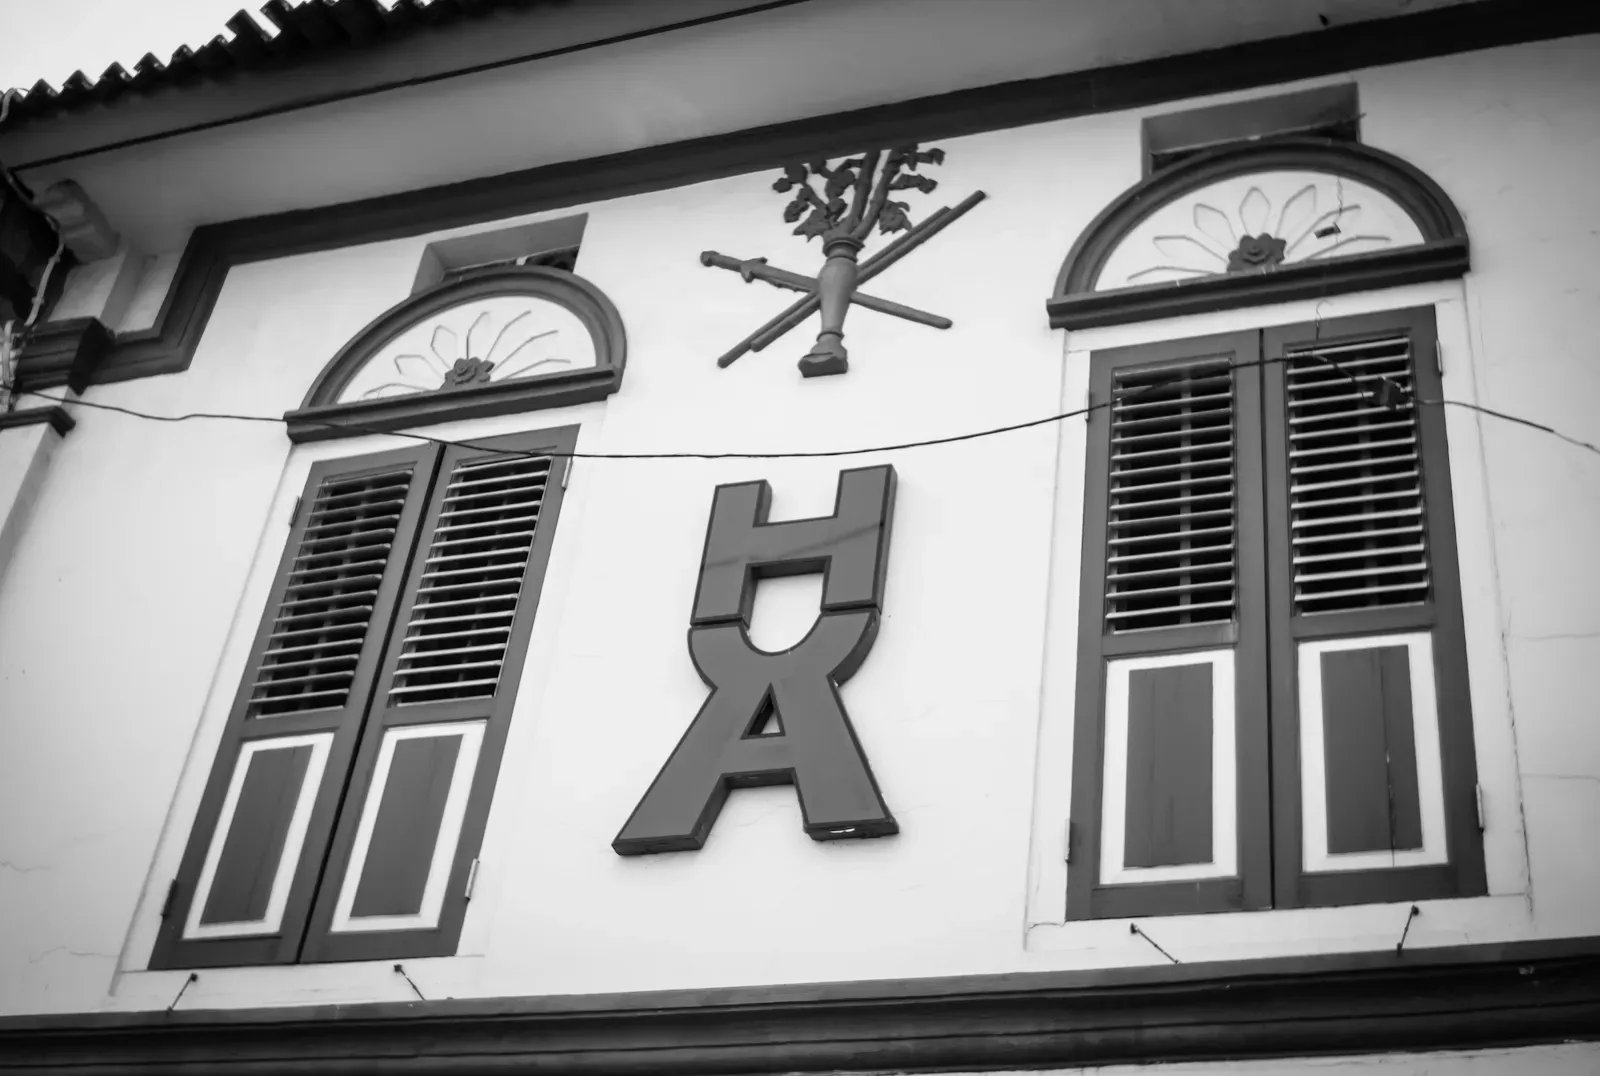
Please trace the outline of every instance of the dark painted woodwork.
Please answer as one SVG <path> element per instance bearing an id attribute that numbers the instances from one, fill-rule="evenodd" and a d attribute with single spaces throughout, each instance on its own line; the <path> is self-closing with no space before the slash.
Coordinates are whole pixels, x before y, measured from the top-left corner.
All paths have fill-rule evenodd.
<path id="1" fill-rule="evenodd" d="M 1332 854 L 1421 849 L 1422 839 L 1409 667 L 1409 652 L 1406 646 L 1386 646 L 1368 649 L 1331 651 L 1320 654 L 1323 733 L 1327 796 L 1327 849 Z"/>
<path id="2" fill-rule="evenodd" d="M 396 743 L 375 820 L 367 854 L 350 913 L 352 918 L 367 916 L 416 915 L 421 909 L 425 888 L 462 739 L 458 734 L 403 739 Z"/>
<path id="3" fill-rule="evenodd" d="M 1235 435 L 1237 618 L 1232 624 L 1183 625 L 1115 635 L 1106 631 L 1110 430 L 1108 408 L 1096 407 L 1087 417 L 1082 559 L 1081 563 L 1071 811 L 1073 843 L 1069 868 L 1066 917 L 1076 919 L 1257 909 L 1272 906 L 1270 791 L 1267 752 L 1267 697 L 1265 683 L 1236 673 L 1234 706 L 1239 874 L 1236 878 L 1101 885 L 1100 874 L 1107 661 L 1114 657 L 1191 651 L 1199 647 L 1232 647 L 1236 670 L 1266 666 L 1266 593 L 1262 574 L 1242 570 L 1262 557 L 1260 439 Z M 1090 361 L 1090 403 L 1110 401 L 1116 371 L 1131 368 L 1172 368 L 1225 356 L 1232 361 L 1235 424 L 1260 409 L 1259 333 L 1245 332 L 1094 352 Z"/>
<path id="4" fill-rule="evenodd" d="M 75 421 L 65 409 L 57 404 L 43 407 L 26 408 L 8 412 L 0 412 L 0 430 L 44 424 L 48 424 L 59 435 L 64 435 L 72 430 L 76 425 Z"/>
<path id="5" fill-rule="evenodd" d="M 192 235 L 153 328 L 121 334 L 94 384 L 186 370 L 228 270 L 238 264 L 406 237 L 777 167 L 788 161 L 845 155 L 863 146 L 939 140 L 1003 128 L 1140 107 L 1486 48 L 1600 32 L 1600 10 L 1590 5 L 1537 5 L 1514 0 L 1483 0 L 1395 18 L 1357 22 L 1296 35 L 1176 56 L 944 94 L 528 170 L 355 202 L 201 226 Z"/>
<path id="6" fill-rule="evenodd" d="M 571 273 L 534 265 L 491 268 L 449 280 L 399 302 L 363 328 L 320 372 L 299 409 L 284 414 L 291 440 L 300 442 L 408 428 L 451 420 L 480 418 L 601 400 L 620 389 L 626 360 L 625 334 L 618 310 L 597 287 Z M 441 390 L 365 401 L 337 402 L 343 390 L 373 356 L 411 327 L 459 304 L 501 295 L 530 295 L 556 303 L 573 313 L 591 334 L 596 358 L 595 366 L 491 382 L 486 368 L 468 363 L 457 380 L 447 378 Z"/>
<path id="7" fill-rule="evenodd" d="M 1210 863 L 1213 858 L 1213 762 L 1212 665 L 1206 662 L 1197 664 L 1132 670 L 1129 675 L 1128 743 L 1125 814 L 1125 866 L 1148 867 Z"/>
<path id="8" fill-rule="evenodd" d="M 618 855 L 634 855 L 702 848 L 731 788 L 780 783 L 795 784 L 807 834 L 816 840 L 880 837 L 898 832 L 845 710 L 837 688 L 854 674 L 873 646 L 882 606 L 896 482 L 892 465 L 842 471 L 831 516 L 769 523 L 771 486 L 764 481 L 719 486 L 715 491 L 689 632 L 689 649 L 698 674 L 713 691 L 612 844 Z M 772 654 L 753 647 L 747 633 L 759 578 L 823 572 L 821 615 L 805 638 L 787 651 Z"/>
<path id="9" fill-rule="evenodd" d="M 114 349 L 113 336 L 99 320 L 85 317 L 43 323 L 28 333 L 18 359 L 17 388 L 23 391 L 37 391 L 65 386 L 80 394 L 94 381 L 97 373 Z"/>
<path id="10" fill-rule="evenodd" d="M 631 994 L 511 997 L 244 1009 L 159 1010 L 0 1018 L 0 1064 L 10 1071 L 86 1076 L 113 1071 L 131 1076 L 231 1073 L 334 1076 L 397 1071 L 432 1076 L 517 1072 L 606 1076 L 682 1076 L 851 1071 L 913 1072 L 1076 1068 L 1125 1063 L 1242 1061 L 1248 1059 L 1499 1047 L 1600 1039 L 1600 938 L 1541 941 L 1272 959 L 959 977 L 682 990 Z"/>
<path id="11" fill-rule="evenodd" d="M 1359 105 L 1357 84 L 1350 82 L 1282 94 L 1231 102 L 1146 117 L 1141 123 L 1145 176 L 1170 166 L 1187 157 L 1235 143 L 1289 135 L 1329 138 L 1339 141 L 1359 142 Z"/>
<path id="12" fill-rule="evenodd" d="M 163 921 L 150 961 L 150 968 L 187 968 L 293 962 L 297 958 L 326 848 L 340 805 L 370 696 L 440 450 L 433 445 L 312 464 L 301 502 L 311 504 L 324 483 L 405 471 L 411 475 L 359 652 L 344 706 L 267 718 L 251 716 L 255 680 L 306 537 L 310 510 L 296 513 L 241 681 L 179 865 L 173 913 Z M 244 744 L 257 738 L 331 732 L 333 736 L 320 788 L 315 794 L 302 853 L 294 871 L 280 930 L 271 935 L 184 940 L 182 932 L 234 767 Z"/>
<path id="13" fill-rule="evenodd" d="M 1469 269 L 1470 259 L 1465 222 L 1447 195 L 1432 179 L 1399 157 L 1366 145 L 1323 138 L 1281 137 L 1226 147 L 1196 155 L 1146 177 L 1110 203 L 1078 238 L 1063 265 L 1047 307 L 1052 328 L 1076 329 L 1316 297 L 1458 277 Z M 1309 171 L 1342 176 L 1368 185 L 1393 199 L 1414 221 L 1422 236 L 1421 244 L 1386 251 L 1303 262 L 1257 272 L 1226 273 L 1176 282 L 1095 290 L 1105 263 L 1128 234 L 1161 207 L 1216 182 L 1253 172 L 1270 170 Z"/>
<path id="14" fill-rule="evenodd" d="M 311 745 L 259 750 L 252 755 L 220 854 L 212 885 L 200 918 L 201 925 L 257 921 L 266 917 L 273 882 L 284 850 L 295 805 L 301 791 L 312 752 Z"/>
<path id="15" fill-rule="evenodd" d="M 1155 365 L 1224 353 L 1251 365 L 1236 368 L 1236 423 L 1237 463 L 1240 598 L 1235 651 L 1239 733 L 1241 888 L 1205 891 L 1203 882 L 1163 892 L 1158 883 L 1100 888 L 1098 879 L 1105 662 L 1109 657 L 1207 646 L 1214 629 L 1182 628 L 1168 641 L 1156 630 L 1127 639 L 1104 633 L 1108 423 L 1103 408 L 1088 416 L 1079 667 L 1073 779 L 1073 858 L 1068 873 L 1068 917 L 1144 915 L 1226 909 L 1235 890 L 1250 907 L 1354 904 L 1480 895 L 1486 892 L 1482 843 L 1476 823 L 1476 777 L 1443 408 L 1425 404 L 1417 410 L 1427 534 L 1434 584 L 1427 603 L 1294 616 L 1283 357 L 1290 348 L 1409 336 L 1417 396 L 1439 401 L 1442 387 L 1433 362 L 1435 331 L 1431 307 L 1207 338 L 1098 352 L 1091 357 L 1091 402 L 1107 400 L 1115 364 Z M 1309 873 L 1303 871 L 1297 656 L 1300 641 L 1406 631 L 1430 631 L 1433 640 L 1445 797 L 1447 864 Z M 1402 722 L 1397 682 L 1382 689 L 1391 715 L 1382 792 L 1363 788 L 1360 797 L 1397 795 L 1396 836 L 1420 844 L 1415 757 L 1407 757 L 1409 722 Z M 1335 744 L 1334 765 L 1344 765 L 1340 752 L 1369 750 L 1357 744 Z M 1254 786 L 1261 798 L 1247 801 L 1246 790 Z M 1266 793 L 1270 751 L 1270 808 Z"/>
<path id="16" fill-rule="evenodd" d="M 532 631 L 564 497 L 561 460 L 575 450 L 578 427 L 572 426 L 474 440 L 473 445 L 444 448 L 417 532 L 416 546 L 391 618 L 397 626 L 373 678 L 372 700 L 357 754 L 350 768 L 344 809 L 327 845 L 327 864 L 317 890 L 300 958 L 304 962 L 322 962 L 454 955 L 468 902 L 466 886 L 472 863 L 477 858 L 499 774 L 502 753 L 522 680 L 529 637 Z M 429 547 L 444 507 L 449 479 L 457 467 L 488 456 L 496 450 L 538 456 L 548 453 L 552 463 L 523 573 L 522 586 L 502 658 L 504 671 L 492 695 L 400 704 L 392 693 L 402 652 L 404 629 L 416 604 Z M 369 792 L 385 731 L 416 724 L 445 724 L 457 722 L 483 722 L 484 731 L 453 859 L 446 866 L 445 894 L 437 925 L 433 928 L 336 933 L 331 930 L 334 909 L 350 863 L 362 807 Z"/>
<path id="17" fill-rule="evenodd" d="M 1431 585 L 1427 601 L 1407 606 L 1294 615 L 1286 598 L 1270 607 L 1274 874 L 1275 905 L 1284 907 L 1402 901 L 1483 895 L 1487 890 L 1481 833 L 1477 825 L 1475 754 L 1444 407 L 1424 404 L 1416 412 Z M 1298 644 L 1307 639 L 1428 630 L 1432 639 L 1444 795 L 1447 863 L 1440 865 L 1316 873 L 1303 872 L 1298 661 Z M 1290 530 L 1284 355 L 1293 347 L 1341 345 L 1405 334 L 1410 341 L 1415 392 L 1422 400 L 1442 400 L 1440 377 L 1433 360 L 1437 338 L 1433 308 L 1423 307 L 1267 329 L 1262 332 L 1263 408 L 1267 503 L 1267 584 L 1270 594 L 1293 594 L 1293 555 Z"/>

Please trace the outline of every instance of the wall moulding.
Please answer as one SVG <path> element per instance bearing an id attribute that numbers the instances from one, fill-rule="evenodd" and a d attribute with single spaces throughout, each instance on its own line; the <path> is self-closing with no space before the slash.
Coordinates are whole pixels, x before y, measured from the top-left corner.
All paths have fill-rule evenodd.
<path id="1" fill-rule="evenodd" d="M 82 393 L 92 382 L 114 347 L 112 335 L 97 318 L 84 317 L 45 323 L 29 333 L 19 358 L 17 375 L 19 388 L 25 391 L 66 386 L 75 393 Z"/>
<path id="2" fill-rule="evenodd" d="M 625 332 L 615 307 L 597 287 L 571 273 L 536 266 L 510 266 L 481 272 L 435 287 L 399 303 L 375 319 L 342 348 L 316 378 L 301 407 L 284 415 L 290 439 L 299 442 L 548 408 L 602 399 L 620 389 L 626 354 Z"/>
<path id="3" fill-rule="evenodd" d="M 711 1073 L 962 1070 L 1070 1067 L 1145 1061 L 1210 1061 L 1332 1053 L 1478 1048 L 1595 1039 L 1600 1027 L 1600 938 L 1552 941 L 1270 960 L 1057 972 L 556 997 L 516 997 L 235 1010 L 195 1009 L 164 1010 L 0 1019 L 0 1065 L 46 1067 L 57 1074 L 209 1072 L 350 1073 L 398 1066 L 419 1074 L 519 1071 L 640 1076 L 700 1076 Z"/>
<path id="4" fill-rule="evenodd" d="M 1430 178 L 1400 158 L 1368 146 L 1323 138 L 1285 137 L 1220 149 L 1189 158 L 1140 181 L 1108 205 L 1078 238 L 1063 265 L 1047 307 L 1051 328 L 1077 329 L 1460 277 L 1471 265 L 1464 219 L 1444 191 Z"/>
<path id="5" fill-rule="evenodd" d="M 1482 0 L 1425 12 L 1155 60 L 1001 84 L 561 164 L 356 202 L 197 227 L 185 248 L 175 280 L 152 328 L 120 335 L 91 383 L 106 383 L 186 370 L 229 270 L 235 265 L 423 234 L 785 166 L 789 161 L 849 155 L 863 146 L 946 139 L 987 131 L 1244 90 L 1376 66 L 1600 31 L 1600 9 L 1590 5 L 1538 5 L 1509 0 Z"/>
<path id="6" fill-rule="evenodd" d="M 62 406 L 41 406 L 0 413 L 0 430 L 19 428 L 35 425 L 47 424 L 58 434 L 63 436 L 75 428 L 75 421 Z"/>

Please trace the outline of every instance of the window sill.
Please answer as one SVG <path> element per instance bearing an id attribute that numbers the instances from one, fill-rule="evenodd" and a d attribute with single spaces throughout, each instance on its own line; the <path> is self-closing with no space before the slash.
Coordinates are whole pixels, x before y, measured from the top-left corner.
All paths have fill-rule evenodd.
<path id="1" fill-rule="evenodd" d="M 345 963 L 245 966 L 199 969 L 198 979 L 187 986 L 177 1009 L 235 1009 L 316 1004 L 354 1004 L 378 1001 L 415 1002 L 419 997 L 405 978 L 394 970 L 397 960 L 390 959 Z M 189 970 L 126 970 L 117 977 L 102 1007 L 104 1011 L 134 1012 L 167 1007 L 188 978 Z M 427 1001 L 469 995 L 483 963 L 483 954 L 401 960 L 406 973 Z"/>
<path id="2" fill-rule="evenodd" d="M 1069 959 L 1050 961 L 1053 967 L 1105 967 L 1168 962 L 1150 942 L 1129 929 L 1132 922 L 1182 963 L 1389 950 L 1400 942 L 1412 903 L 1400 902 L 1387 904 L 1061 922 L 1035 923 L 1027 927 L 1025 947 L 1029 953 L 1051 953 Z M 1407 950 L 1466 944 L 1506 942 L 1533 938 L 1534 926 L 1527 900 L 1523 894 L 1415 902 L 1421 914 L 1411 923 L 1404 943 Z"/>

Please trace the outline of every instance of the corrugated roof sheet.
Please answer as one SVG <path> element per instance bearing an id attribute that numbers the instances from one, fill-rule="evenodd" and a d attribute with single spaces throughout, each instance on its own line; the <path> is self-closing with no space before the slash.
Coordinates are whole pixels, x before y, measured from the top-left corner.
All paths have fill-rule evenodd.
<path id="1" fill-rule="evenodd" d="M 44 118 L 84 106 L 143 94 L 166 87 L 225 80 L 236 73 L 281 70 L 345 51 L 372 48 L 424 31 L 444 27 L 499 9 L 548 5 L 561 0 L 349 0 L 270 0 L 260 10 L 279 32 L 270 37 L 243 8 L 225 22 L 233 37 L 218 36 L 198 48 L 180 47 L 165 64 L 149 52 L 130 71 L 115 63 L 95 80 L 78 70 L 58 90 L 42 79 L 11 103 L 9 123 Z"/>

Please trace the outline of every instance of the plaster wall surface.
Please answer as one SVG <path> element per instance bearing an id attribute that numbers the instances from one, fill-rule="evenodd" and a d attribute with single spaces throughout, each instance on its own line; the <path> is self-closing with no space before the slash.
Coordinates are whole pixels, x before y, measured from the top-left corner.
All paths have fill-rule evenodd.
<path id="1" fill-rule="evenodd" d="M 77 141 L 45 123 L 0 138 L 0 151 L 42 189 L 59 176 L 71 174 L 141 250 L 175 250 L 189 229 L 200 224 L 323 205 L 615 153 L 1009 81 L 1100 68 L 1460 4 L 1466 0 L 1193 0 L 982 0 L 809 0 L 720 21 L 505 66 L 479 74 L 407 84 L 413 69 L 387 71 L 381 81 L 404 88 L 104 152 L 30 169 L 30 162 L 52 159 Z M 538 55 L 570 35 L 611 37 L 638 0 L 604 0 L 572 10 L 544 10 L 506 27 L 491 19 L 440 34 L 423 67 L 455 48 L 470 66 L 479 33 L 526 42 L 522 55 Z M 137 103 L 91 113 L 76 124 L 95 132 L 87 148 L 118 145 L 128 137 L 124 114 Z M 338 53 L 314 69 L 295 73 L 309 97 L 333 67 L 376 62 Z M 167 91 L 155 104 L 182 113 L 184 91 Z M 685 17 L 711 9 L 694 4 Z M 248 98 L 248 83 L 231 91 Z"/>
<path id="2" fill-rule="evenodd" d="M 1162 960 L 1118 924 L 1063 925 L 1045 863 L 1071 761 L 1048 747 L 1073 717 L 1051 686 L 1060 655 L 1074 652 L 1058 581 L 1075 574 L 1083 431 L 1069 422 L 934 447 L 833 460 L 577 461 L 563 508 L 458 956 L 406 962 L 427 997 L 561 994 L 1125 965 Z M 0 611 L 0 1013 L 165 1008 L 186 973 L 145 971 L 156 927 L 306 473 L 315 460 L 402 446 L 401 437 L 364 437 L 292 448 L 280 427 L 262 423 L 155 423 L 80 407 L 15 552 Z M 1081 405 L 1086 339 L 1050 331 L 1042 306 L 1065 252 L 1097 211 L 1140 176 L 1140 113 L 1126 111 L 954 139 L 915 215 L 984 189 L 986 201 L 872 285 L 875 293 L 953 318 L 945 333 L 855 308 L 847 325 L 851 373 L 803 382 L 794 366 L 815 322 L 723 371 L 712 360 L 787 304 L 789 296 L 698 265 L 707 248 L 812 273 L 821 255 L 788 233 L 767 173 L 574 206 L 588 215 L 577 271 L 613 298 L 628 329 L 628 372 L 622 391 L 603 403 L 428 429 L 430 436 L 462 437 L 579 424 L 579 452 L 785 452 L 886 445 L 1013 424 Z M 872 654 L 842 694 L 901 833 L 889 839 L 816 843 L 805 838 L 792 788 L 736 791 L 702 851 L 619 859 L 609 845 L 706 695 L 683 644 L 713 487 L 763 477 L 773 484 L 773 519 L 827 514 L 841 468 L 894 463 L 900 482 L 883 622 Z M 1490 818 L 1491 897 L 1428 916 L 1411 935 L 1414 947 L 1600 932 L 1600 736 L 1584 674 L 1600 660 L 1600 578 L 1589 554 L 1600 525 L 1600 459 L 1551 436 L 1461 412 L 1449 427 L 1461 541 L 1478 566 L 1467 587 L 1480 763 L 1497 791 Z M 1583 179 L 1600 159 L 1600 43 L 1589 37 L 1356 72 L 1366 140 L 1428 171 L 1459 204 L 1473 239 L 1474 270 L 1462 286 L 1351 298 L 1341 310 L 1436 303 L 1449 313 L 1445 392 L 1600 441 L 1591 323 L 1599 292 L 1600 214 Z M 408 294 L 429 235 L 244 265 L 231 271 L 188 372 L 91 389 L 87 400 L 165 414 L 199 411 L 276 415 L 295 407 L 324 362 L 369 320 Z M 183 1002 L 205 1008 L 410 999 L 391 963 L 208 970 Z M 1393 945 L 1402 906 L 1262 915 L 1254 956 Z M 763 583 L 755 638 L 770 648 L 800 638 L 817 609 L 815 579 Z M 1163 945 L 1207 960 L 1215 922 L 1160 922 Z M 1177 339 L 1202 326 L 1193 319 L 1129 331 Z M 1260 324 L 1308 319 L 1312 306 L 1252 312 Z M 1533 1072 L 1574 1072 L 1571 1052 L 1540 1055 Z"/>
<path id="3" fill-rule="evenodd" d="M 47 422 L 0 430 L 0 582 L 3 578 L 15 547 L 26 527 L 53 454 L 61 436 Z"/>
<path id="4" fill-rule="evenodd" d="M 1558 1046 L 1467 1052 L 1444 1052 L 1421 1054 L 1388 1054 L 1356 1057 L 1134 1066 L 1126 1065 L 1053 1070 L 1038 1076 L 1132 1076 L 1137 1073 L 1152 1076 L 1216 1076 L 1227 1073 L 1242 1076 L 1434 1076 L 1494 1076 L 1511 1071 L 1537 1076 L 1590 1076 L 1600 1065 L 1600 1048 L 1592 1044 L 1570 1044 Z M 1018 1072 L 992 1076 L 1022 1076 Z"/>

